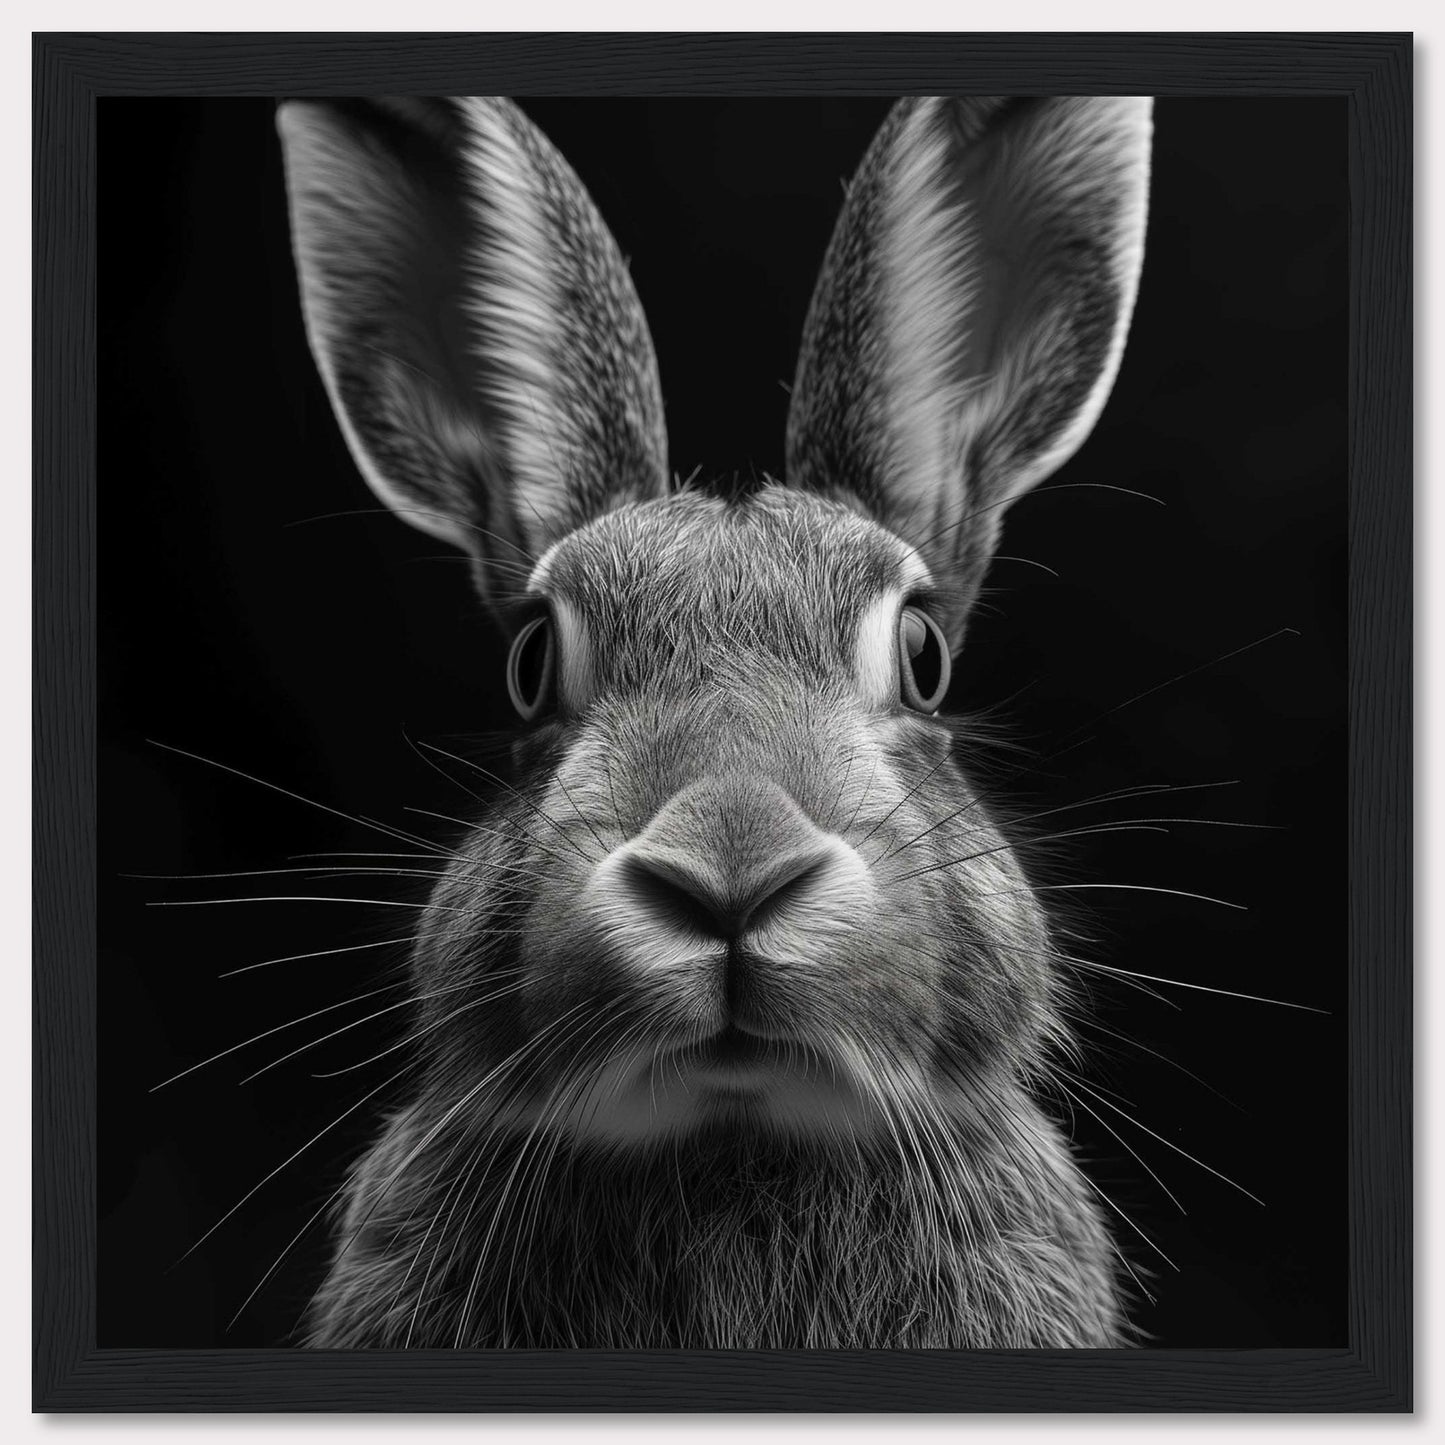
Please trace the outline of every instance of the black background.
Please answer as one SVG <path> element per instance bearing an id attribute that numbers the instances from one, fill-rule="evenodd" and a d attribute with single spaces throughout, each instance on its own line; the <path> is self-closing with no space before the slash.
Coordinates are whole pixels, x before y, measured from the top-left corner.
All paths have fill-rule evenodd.
<path id="1" fill-rule="evenodd" d="M 102 100 L 99 104 L 100 696 L 100 1345 L 284 1343 L 324 1255 L 312 1229 L 226 1333 L 235 1310 L 335 1186 L 382 1099 L 363 1106 L 285 1168 L 192 1255 L 174 1263 L 228 1208 L 385 1075 L 384 1065 L 326 1081 L 310 1075 L 370 1056 L 397 1032 L 384 1018 L 237 1088 L 249 1070 L 390 1000 L 370 1000 L 263 1041 L 152 1094 L 159 1080 L 250 1035 L 374 987 L 399 946 L 318 957 L 218 980 L 217 974 L 269 958 L 405 935 L 409 910 L 310 902 L 155 908 L 160 901 L 313 892 L 416 902 L 422 885 L 251 878 L 182 883 L 133 876 L 285 867 L 299 853 L 394 846 L 360 825 L 156 747 L 150 738 L 219 761 L 334 808 L 445 836 L 447 825 L 406 809 L 458 814 L 472 801 L 419 758 L 408 739 L 449 745 L 506 724 L 500 648 L 467 591 L 466 567 L 391 517 L 375 513 L 331 418 L 301 330 L 269 101 Z M 1100 1109 L 1143 1161 L 1082 1112 L 1075 1130 L 1097 1182 L 1173 1262 L 1172 1267 L 1120 1221 L 1118 1235 L 1158 1301 L 1136 1317 L 1165 1346 L 1343 1345 L 1344 1243 L 1346 185 L 1344 102 L 1258 99 L 1160 102 L 1147 262 L 1125 363 L 1096 433 L 1048 490 L 1018 503 L 1002 549 L 1057 571 L 1000 559 L 955 678 L 957 707 L 1000 707 L 1009 734 L 1036 758 L 1079 742 L 1008 782 L 1026 812 L 1141 783 L 1238 783 L 1078 817 L 1193 816 L 1271 824 L 1270 830 L 1194 827 L 1076 840 L 1050 865 L 1060 881 L 1132 882 L 1235 899 L 1247 913 L 1142 891 L 1085 893 L 1094 956 L 1112 966 L 1326 1008 L 1328 1016 L 1165 987 L 1174 1007 L 1120 985 L 1097 987 L 1092 1079 L 1151 1132 Z M 780 472 L 785 397 L 810 289 L 849 174 L 886 108 L 884 101 L 557 101 L 527 106 L 581 173 L 630 260 L 658 347 L 675 470 Z M 983 765 L 1005 778 L 1030 761 L 984 749 Z M 1168 1146 L 1184 1149 L 1265 1201 L 1251 1201 Z M 1286 627 L 1298 631 L 1220 663 L 1213 660 Z M 1166 505 L 1086 487 L 1089 481 L 1145 491 Z"/>

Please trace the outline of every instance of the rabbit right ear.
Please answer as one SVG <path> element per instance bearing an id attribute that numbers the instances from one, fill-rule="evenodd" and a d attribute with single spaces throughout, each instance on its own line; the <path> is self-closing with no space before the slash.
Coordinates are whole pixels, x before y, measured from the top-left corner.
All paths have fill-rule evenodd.
<path id="1" fill-rule="evenodd" d="M 1119 363 L 1142 264 L 1149 159 L 1150 101 L 1146 98 L 955 99 L 935 97 L 903 100 L 890 112 L 850 188 L 810 310 L 789 417 L 786 476 L 790 485 L 849 495 L 921 552 L 950 599 L 941 605 L 955 645 L 989 562 L 1007 504 L 1060 466 L 1086 438 L 1108 394 Z"/>
<path id="2" fill-rule="evenodd" d="M 617 502 L 659 495 L 666 491 L 666 443 L 652 342 L 624 261 L 579 180 L 539 130 L 507 99 L 287 101 L 277 115 L 285 156 L 294 243 L 309 341 L 348 444 L 367 482 L 405 521 L 473 552 L 485 588 L 489 566 L 515 570 L 519 553 L 534 560 L 557 538 Z"/>

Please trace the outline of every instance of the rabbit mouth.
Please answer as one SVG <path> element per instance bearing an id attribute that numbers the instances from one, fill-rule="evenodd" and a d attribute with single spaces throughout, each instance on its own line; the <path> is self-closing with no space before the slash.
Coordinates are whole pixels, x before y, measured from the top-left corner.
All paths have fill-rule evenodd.
<path id="1" fill-rule="evenodd" d="M 668 1061 L 685 1079 L 689 1077 L 725 1089 L 743 1089 L 760 1087 L 779 1080 L 782 1075 L 813 1071 L 817 1061 L 812 1050 L 791 1039 L 781 1039 L 758 1034 L 731 1021 L 708 1037 L 679 1046 L 669 1052 Z"/>
<path id="2" fill-rule="evenodd" d="M 624 1146 L 688 1137 L 697 1131 L 718 1128 L 790 1138 L 836 1138 L 853 1130 L 866 1133 L 872 1126 L 869 1108 L 845 1057 L 790 1033 L 758 1031 L 735 1015 L 709 1025 L 706 1033 L 672 1034 L 671 1041 L 659 1041 L 650 1058 L 646 1047 L 618 1056 L 606 1065 L 567 1122 L 582 1137 Z"/>
<path id="3" fill-rule="evenodd" d="M 773 1041 L 748 1031 L 730 1022 L 719 1032 L 684 1051 L 701 1064 L 725 1068 L 753 1066 L 770 1061 L 777 1047 Z"/>

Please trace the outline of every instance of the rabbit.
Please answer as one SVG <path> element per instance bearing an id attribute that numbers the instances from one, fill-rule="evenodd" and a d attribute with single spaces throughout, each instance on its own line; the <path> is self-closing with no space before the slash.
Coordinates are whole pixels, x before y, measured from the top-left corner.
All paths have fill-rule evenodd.
<path id="1" fill-rule="evenodd" d="M 851 181 L 808 313 L 787 422 L 785 478 L 730 488 L 670 481 L 658 365 L 627 265 L 576 174 L 513 101 L 485 97 L 285 101 L 278 110 L 304 322 L 320 375 L 359 471 L 398 517 L 466 552 L 484 605 L 512 641 L 504 685 L 518 714 L 517 782 L 450 848 L 410 962 L 415 1070 L 341 1191 L 328 1270 L 301 1329 L 317 1348 L 1051 1348 L 1131 1345 L 1122 1257 L 1100 1198 L 1037 1093 L 1070 1037 L 1070 985 L 1050 955 L 1050 921 L 986 795 L 961 770 L 943 700 L 1008 505 L 1067 461 L 1092 429 L 1118 369 L 1142 267 L 1152 124 L 1148 98 L 907 98 L 894 105 Z"/>

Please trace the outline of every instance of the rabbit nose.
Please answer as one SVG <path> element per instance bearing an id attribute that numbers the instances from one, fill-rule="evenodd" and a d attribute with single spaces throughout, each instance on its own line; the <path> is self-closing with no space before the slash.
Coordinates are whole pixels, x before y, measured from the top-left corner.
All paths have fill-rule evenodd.
<path id="1" fill-rule="evenodd" d="M 735 775 L 704 778 L 674 795 L 622 852 L 618 879 L 630 904 L 649 920 L 731 941 L 796 907 L 800 909 L 836 867 L 840 841 L 816 826 L 786 790 L 769 780 Z"/>
<path id="2" fill-rule="evenodd" d="M 807 894 L 810 881 L 821 875 L 831 862 L 832 850 L 823 842 L 774 860 L 741 876 L 731 876 L 697 858 L 679 858 L 670 850 L 637 848 L 622 866 L 620 879 L 637 909 L 675 928 L 689 928 L 704 935 L 733 941 Z"/>

